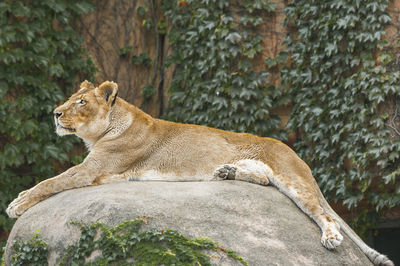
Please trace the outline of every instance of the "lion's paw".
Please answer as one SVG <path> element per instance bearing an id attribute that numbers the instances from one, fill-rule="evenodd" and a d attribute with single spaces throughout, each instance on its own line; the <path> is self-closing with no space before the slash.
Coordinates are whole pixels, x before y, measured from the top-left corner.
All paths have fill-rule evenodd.
<path id="1" fill-rule="evenodd" d="M 222 166 L 217 168 L 214 172 L 214 177 L 215 177 L 218 179 L 216 180 L 221 179 L 226 180 L 226 179 L 230 180 L 234 180 L 235 179 L 236 171 L 237 170 L 235 167 L 228 165 L 224 165 Z"/>
<path id="2" fill-rule="evenodd" d="M 11 202 L 6 210 L 6 212 L 10 218 L 16 218 L 22 215 L 29 207 L 29 190 L 27 190 L 22 192 L 21 192 L 18 197 Z"/>
<path id="3" fill-rule="evenodd" d="M 29 189 L 21 192 L 20 192 L 17 198 L 21 198 L 29 192 L 30 190 Z"/>
<path id="4" fill-rule="evenodd" d="M 322 234 L 321 241 L 322 245 L 329 250 L 334 249 L 342 243 L 343 237 L 339 231 L 335 229 L 333 230 L 328 229 Z"/>

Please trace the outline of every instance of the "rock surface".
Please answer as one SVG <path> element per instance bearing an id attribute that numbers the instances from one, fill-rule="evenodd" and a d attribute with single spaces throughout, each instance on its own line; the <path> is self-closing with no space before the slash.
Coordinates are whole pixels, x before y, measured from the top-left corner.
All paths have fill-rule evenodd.
<path id="1" fill-rule="evenodd" d="M 6 249 L 6 265 L 9 265 L 13 240 L 31 238 L 36 230 L 40 228 L 40 235 L 50 246 L 49 265 L 56 265 L 64 249 L 79 238 L 79 229 L 69 223 L 72 219 L 87 222 L 101 221 L 115 226 L 125 220 L 134 219 L 138 216 L 152 216 L 150 227 L 170 228 L 192 237 L 204 236 L 209 237 L 223 246 L 235 250 L 251 265 L 371 265 L 368 259 L 346 235 L 342 244 L 336 251 L 328 251 L 320 243 L 320 231 L 316 224 L 298 209 L 294 203 L 273 187 L 267 187 L 236 181 L 213 182 L 124 182 L 71 190 L 60 193 L 32 207 L 17 220 L 9 237 Z M 232 265 L 223 257 L 217 265 Z"/>

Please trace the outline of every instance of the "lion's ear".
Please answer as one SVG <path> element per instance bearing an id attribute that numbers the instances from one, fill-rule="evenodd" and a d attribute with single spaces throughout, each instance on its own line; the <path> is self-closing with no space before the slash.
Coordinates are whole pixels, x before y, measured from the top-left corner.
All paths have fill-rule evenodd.
<path id="1" fill-rule="evenodd" d="M 96 94 L 101 97 L 105 99 L 106 104 L 112 106 L 115 102 L 117 95 L 118 91 L 118 87 L 117 83 L 112 82 L 108 81 L 104 81 L 97 89 L 96 87 Z"/>
<path id="2" fill-rule="evenodd" d="M 84 88 L 93 89 L 94 89 L 94 85 L 90 82 L 86 80 L 84 81 L 80 84 L 80 86 L 79 90 Z"/>

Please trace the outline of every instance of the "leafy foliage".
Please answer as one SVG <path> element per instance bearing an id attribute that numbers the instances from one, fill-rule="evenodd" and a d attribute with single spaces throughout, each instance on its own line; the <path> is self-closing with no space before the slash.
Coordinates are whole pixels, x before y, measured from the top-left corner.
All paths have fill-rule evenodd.
<path id="1" fill-rule="evenodd" d="M 142 92 L 141 90 L 143 97 L 144 95 L 145 100 L 149 100 L 154 95 L 156 91 L 153 85 L 150 84 L 142 88 Z"/>
<path id="2" fill-rule="evenodd" d="M 81 47 L 82 40 L 74 31 L 72 27 L 74 18 L 91 10 L 92 6 L 89 1 L 60 1 L 44 0 L 42 1 L 6 1 L 0 2 L 0 118 L 1 127 L 0 133 L 0 228 L 6 230 L 11 227 L 13 220 L 7 218 L 5 212 L 7 205 L 21 191 L 48 177 L 54 175 L 56 165 L 61 166 L 68 158 L 67 154 L 77 139 L 72 138 L 57 138 L 55 133 L 51 114 L 57 103 L 65 99 L 65 93 L 70 94 L 65 88 L 73 88 L 73 83 L 78 73 L 90 78 L 95 69 L 91 60 L 85 57 L 84 51 Z"/>
<path id="3" fill-rule="evenodd" d="M 292 2 L 284 9 L 287 17 L 286 25 L 292 28 L 294 34 L 288 35 L 285 41 L 286 49 L 291 58 L 291 65 L 282 70 L 283 81 L 294 103 L 289 124 L 290 131 L 301 129 L 301 135 L 295 144 L 296 150 L 302 158 L 308 162 L 325 195 L 334 200 L 342 200 L 349 208 L 358 206 L 362 199 L 368 203 L 367 207 L 375 207 L 378 212 L 384 208 L 389 208 L 400 205 L 400 139 L 390 138 L 387 123 L 388 114 L 382 111 L 382 104 L 400 93 L 400 73 L 390 69 L 391 55 L 381 47 L 381 39 L 385 31 L 385 27 L 391 20 L 387 12 L 388 0 L 351 1 L 347 0 L 335 1 L 319 1 L 304 0 Z"/>
<path id="4" fill-rule="evenodd" d="M 229 256 L 247 265 L 245 261 L 234 252 L 223 248 L 209 238 L 188 238 L 174 230 L 168 229 L 163 230 L 155 229 L 141 230 L 142 226 L 148 222 L 147 217 L 140 217 L 134 220 L 127 221 L 115 227 L 105 225 L 104 223 L 98 222 L 94 224 L 87 225 L 77 222 L 73 223 L 80 227 L 81 231 L 81 236 L 78 242 L 68 247 L 67 251 L 61 260 L 60 265 L 83 265 L 88 257 L 95 251 L 100 251 L 101 255 L 95 258 L 95 260 L 88 265 L 108 265 L 115 263 L 122 265 L 133 262 L 137 265 L 210 265 L 210 256 L 203 253 L 202 250 L 219 251 L 223 251 Z"/>
<path id="5" fill-rule="evenodd" d="M 224 248 L 208 238 L 188 238 L 174 230 L 168 229 L 163 230 L 153 229 L 143 230 L 142 226 L 149 221 L 145 217 L 141 217 L 134 220 L 126 221 L 114 227 L 106 225 L 100 222 L 88 225 L 77 222 L 73 222 L 81 228 L 81 236 L 79 240 L 68 247 L 60 262 L 60 265 L 178 265 L 210 265 L 210 256 L 202 251 L 222 252 L 233 259 L 247 265 L 245 261 L 233 251 Z M 35 234 L 31 241 L 19 241 L 14 244 L 14 249 L 16 253 L 12 258 L 13 265 L 47 265 L 47 244 Z M 87 262 L 89 257 L 92 257 L 91 262 Z M 96 252 L 97 256 L 92 256 Z"/>
<path id="6" fill-rule="evenodd" d="M 131 59 L 133 64 L 136 65 L 140 65 L 140 64 L 144 66 L 149 66 L 152 62 L 151 58 L 147 55 L 148 54 L 144 52 L 139 55 L 133 55 Z"/>
<path id="7" fill-rule="evenodd" d="M 15 253 L 11 258 L 11 262 L 13 266 L 22 266 L 26 265 L 39 266 L 47 265 L 47 257 L 48 247 L 47 243 L 40 238 L 37 231 L 31 240 L 23 241 L 16 241 L 13 246 Z"/>
<path id="8" fill-rule="evenodd" d="M 252 59 L 259 57 L 263 38 L 257 31 L 256 26 L 264 22 L 260 12 L 273 12 L 275 6 L 267 1 L 240 1 L 240 16 L 232 15 L 232 1 L 224 0 L 198 1 L 164 1 L 164 12 L 171 24 L 168 36 L 174 51 L 166 62 L 176 66 L 169 91 L 171 96 L 167 113 L 168 119 L 197 124 L 202 124 L 234 131 L 244 131 L 283 139 L 285 135 L 278 131 L 280 120 L 270 111 L 291 99 L 294 104 L 286 133 L 299 132 L 295 145 L 296 151 L 311 167 L 324 193 L 329 199 L 340 200 L 350 208 L 358 206 L 360 201 L 368 202 L 362 212 L 365 217 L 368 212 L 366 208 L 375 207 L 377 214 L 383 209 L 399 205 L 400 199 L 400 160 L 400 140 L 389 137 L 388 114 L 383 111 L 382 105 L 400 93 L 400 74 L 391 67 L 393 57 L 384 47 L 381 40 L 386 26 L 391 19 L 387 11 L 388 0 L 348 1 L 315 1 L 309 0 L 293 1 L 285 7 L 286 19 L 285 24 L 289 31 L 284 43 L 286 47 L 277 57 L 265 59 L 266 69 L 281 69 L 282 87 L 267 86 L 268 73 L 254 71 Z"/>
<path id="9" fill-rule="evenodd" d="M 0 258 L 1 256 L 0 260 L 0 264 L 1 266 L 5 266 L 5 246 L 1 246 L 0 249 Z"/>
<path id="10" fill-rule="evenodd" d="M 263 71 L 254 71 L 252 60 L 258 57 L 261 51 L 263 38 L 261 34 L 255 33 L 255 27 L 263 22 L 262 14 L 274 11 L 274 5 L 264 0 L 254 1 L 240 1 L 241 8 L 245 11 L 240 17 L 234 16 L 230 0 L 206 0 L 192 1 L 164 1 L 163 10 L 172 25 L 168 35 L 169 41 L 173 47 L 173 52 L 167 59 L 169 65 L 173 63 L 176 67 L 169 90 L 170 94 L 169 107 L 167 111 L 167 119 L 196 124 L 204 124 L 209 126 L 242 132 L 250 132 L 261 135 L 268 135 L 282 138 L 283 134 L 279 130 L 280 118 L 270 113 L 271 109 L 282 103 L 285 99 L 274 86 L 267 86 L 269 72 Z"/>
<path id="11" fill-rule="evenodd" d="M 133 50 L 133 46 L 132 45 L 128 45 L 120 49 L 119 50 L 119 54 L 120 56 L 125 57 L 127 55 Z"/>

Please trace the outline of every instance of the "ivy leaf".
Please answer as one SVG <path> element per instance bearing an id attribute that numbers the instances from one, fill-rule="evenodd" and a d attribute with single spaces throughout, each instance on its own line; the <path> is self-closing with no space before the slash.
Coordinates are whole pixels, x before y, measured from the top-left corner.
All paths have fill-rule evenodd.
<path id="1" fill-rule="evenodd" d="M 50 76 L 61 77 L 64 72 L 64 70 L 61 64 L 54 64 L 56 65 L 51 65 L 49 69 L 49 74 Z"/>
<path id="2" fill-rule="evenodd" d="M 323 112 L 323 109 L 319 107 L 315 107 L 312 109 L 312 113 L 316 116 L 320 116 Z"/>
<path id="3" fill-rule="evenodd" d="M 143 95 L 145 99 L 150 99 L 155 93 L 155 89 L 153 85 L 150 84 L 148 85 L 144 87 L 143 87 L 142 91 L 142 95 Z"/>
<path id="4" fill-rule="evenodd" d="M 336 43 L 330 43 L 326 46 L 325 51 L 325 52 L 327 56 L 331 56 L 333 54 L 337 52 L 337 47 Z"/>
<path id="5" fill-rule="evenodd" d="M 240 34 L 236 32 L 233 32 L 229 34 L 228 35 L 225 39 L 230 41 L 233 44 L 240 42 L 240 41 L 242 38 Z"/>
<path id="6" fill-rule="evenodd" d="M 206 23 L 205 21 L 205 26 L 204 27 L 209 30 L 211 30 L 215 28 L 215 22 L 211 21 L 207 21 Z"/>
<path id="7" fill-rule="evenodd" d="M 386 14 L 381 14 L 383 15 L 379 16 L 379 19 L 378 19 L 380 23 L 386 24 L 390 22 L 391 22 L 391 18 L 390 16 Z"/>
<path id="8" fill-rule="evenodd" d="M 252 68 L 252 63 L 248 60 L 240 60 L 238 64 L 238 68 L 243 71 L 246 72 L 250 69 Z"/>
<path id="9" fill-rule="evenodd" d="M 126 55 L 133 50 L 133 46 L 132 45 L 128 45 L 124 47 L 118 50 L 120 51 L 118 52 L 120 56 L 124 56 Z"/>
<path id="10" fill-rule="evenodd" d="M 11 6 L 11 10 L 12 12 L 15 17 L 25 17 L 29 16 L 30 12 L 30 10 L 28 6 L 26 6 L 21 2 L 17 1 L 13 1 Z"/>
<path id="11" fill-rule="evenodd" d="M 136 9 L 137 14 L 142 17 L 148 12 L 148 8 L 145 6 L 138 6 Z"/>

